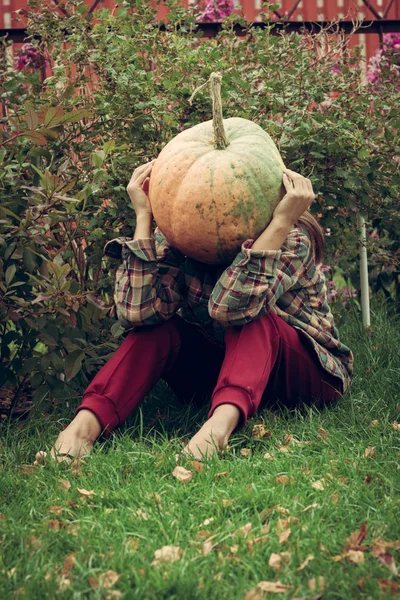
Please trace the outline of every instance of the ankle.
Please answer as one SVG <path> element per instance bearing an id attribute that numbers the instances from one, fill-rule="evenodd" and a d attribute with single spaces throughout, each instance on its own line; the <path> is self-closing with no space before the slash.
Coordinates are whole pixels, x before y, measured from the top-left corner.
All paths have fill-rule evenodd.
<path id="1" fill-rule="evenodd" d="M 241 416 L 241 412 L 239 408 L 235 405 L 231 404 L 224 404 L 217 406 L 211 417 L 212 421 L 217 421 L 224 424 L 228 435 L 230 435 L 238 425 L 240 421 Z"/>
<path id="2" fill-rule="evenodd" d="M 69 428 L 74 430 L 76 435 L 80 438 L 90 442 L 94 443 L 99 436 L 101 432 L 102 428 L 99 421 L 92 411 L 85 409 L 81 409 L 77 414 L 72 421 L 68 427 Z"/>

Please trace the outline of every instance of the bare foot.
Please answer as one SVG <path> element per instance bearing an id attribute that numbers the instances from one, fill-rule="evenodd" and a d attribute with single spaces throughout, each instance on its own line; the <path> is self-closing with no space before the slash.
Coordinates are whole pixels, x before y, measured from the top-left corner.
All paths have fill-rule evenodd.
<path id="1" fill-rule="evenodd" d="M 206 421 L 198 432 L 193 437 L 185 448 L 183 452 L 189 456 L 199 460 L 210 457 L 224 449 L 228 442 L 230 435 L 239 423 L 241 412 L 235 405 L 225 404 L 216 408 L 211 418 Z"/>
<path id="2" fill-rule="evenodd" d="M 81 410 L 64 431 L 60 433 L 53 447 L 50 452 L 51 459 L 61 462 L 67 461 L 71 462 L 75 458 L 82 458 L 89 455 L 95 441 L 101 432 L 101 426 L 95 414 L 88 410 Z M 36 455 L 34 465 L 42 464 L 46 459 L 48 455 L 46 451 L 39 451 Z"/>

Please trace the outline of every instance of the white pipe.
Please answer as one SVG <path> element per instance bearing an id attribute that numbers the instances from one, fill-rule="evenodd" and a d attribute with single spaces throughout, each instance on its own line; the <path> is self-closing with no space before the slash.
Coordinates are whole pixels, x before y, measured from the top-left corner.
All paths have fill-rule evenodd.
<path id="1" fill-rule="evenodd" d="M 360 232 L 360 236 L 359 240 L 360 244 L 360 273 L 361 295 L 361 304 L 363 325 L 365 329 L 370 327 L 370 309 L 369 286 L 368 268 L 367 245 L 366 247 L 367 242 L 365 218 L 358 212 L 357 221 Z"/>

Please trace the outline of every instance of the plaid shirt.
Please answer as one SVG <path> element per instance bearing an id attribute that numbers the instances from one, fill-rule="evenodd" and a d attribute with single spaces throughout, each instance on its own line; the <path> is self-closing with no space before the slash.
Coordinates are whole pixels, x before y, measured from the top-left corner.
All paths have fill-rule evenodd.
<path id="1" fill-rule="evenodd" d="M 315 263 L 307 230 L 296 226 L 290 232 L 280 251 L 252 250 L 253 240 L 246 240 L 230 267 L 217 267 L 203 264 L 183 255 L 169 244 L 157 229 L 154 238 L 134 240 L 116 238 L 105 245 L 105 255 L 123 260 L 116 273 L 115 300 L 118 316 L 124 328 L 155 325 L 170 318 L 177 313 L 188 322 L 200 326 L 204 334 L 215 342 L 224 344 L 224 331 L 227 326 L 241 326 L 272 311 L 297 330 L 311 345 L 324 369 L 342 380 L 344 389 L 350 384 L 353 368 L 353 356 L 350 350 L 340 342 L 327 300 L 325 278 Z"/>

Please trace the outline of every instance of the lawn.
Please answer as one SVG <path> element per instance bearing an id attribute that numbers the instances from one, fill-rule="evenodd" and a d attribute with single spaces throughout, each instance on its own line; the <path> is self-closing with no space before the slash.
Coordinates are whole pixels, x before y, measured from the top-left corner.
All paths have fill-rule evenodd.
<path id="1" fill-rule="evenodd" d="M 23 422 L 3 423 L 1 436 L 0 525 L 1 554 L 0 575 L 1 598 L 74 598 L 203 599 L 258 600 L 268 596 L 278 598 L 371 599 L 400 597 L 400 581 L 396 565 L 400 560 L 400 479 L 399 475 L 400 439 L 400 332 L 397 321 L 379 309 L 373 316 L 372 335 L 364 335 L 358 314 L 351 308 L 341 329 L 342 338 L 354 349 L 356 357 L 356 375 L 352 388 L 336 407 L 320 411 L 309 409 L 290 413 L 279 410 L 266 410 L 233 437 L 225 454 L 205 463 L 178 463 L 193 472 L 192 480 L 186 483 L 174 478 L 175 456 L 207 411 L 179 406 L 170 392 L 160 384 L 135 417 L 107 441 L 97 445 L 91 457 L 82 465 L 61 465 L 31 466 L 36 449 L 48 447 L 67 419 L 65 412 L 45 417 L 36 415 Z M 257 432 L 265 437 L 252 437 L 254 424 L 264 424 Z"/>

